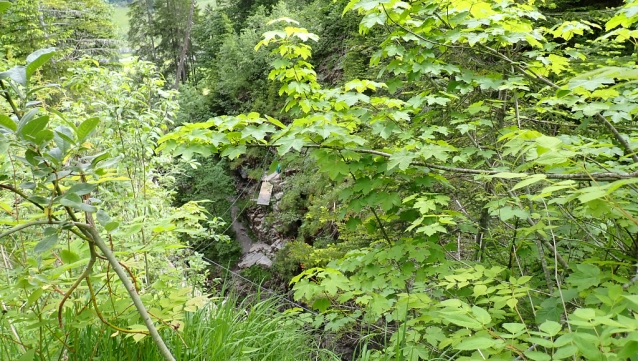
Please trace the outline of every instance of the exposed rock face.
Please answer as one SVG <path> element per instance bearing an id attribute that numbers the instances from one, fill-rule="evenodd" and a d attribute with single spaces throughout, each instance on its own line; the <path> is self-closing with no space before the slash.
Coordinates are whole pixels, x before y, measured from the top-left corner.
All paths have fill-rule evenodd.
<path id="1" fill-rule="evenodd" d="M 264 267 L 268 267 L 272 266 L 272 262 L 270 258 L 265 254 L 261 252 L 251 252 L 244 255 L 238 265 L 238 267 L 242 269 L 244 268 L 248 268 L 254 265 L 258 265 Z"/>
<path id="2" fill-rule="evenodd" d="M 233 228 L 242 247 L 243 255 L 238 265 L 241 269 L 257 265 L 268 268 L 272 266 L 272 261 L 279 250 L 283 248 L 287 241 L 277 231 L 277 224 L 267 222 L 267 216 L 269 212 L 269 207 L 261 206 L 252 206 L 245 211 L 245 215 L 248 221 L 248 224 L 258 243 L 246 242 L 246 238 L 250 239 L 244 226 L 238 221 L 233 222 Z M 280 174 L 276 172 L 266 176 L 261 181 L 267 181 L 273 185 L 273 195 L 271 202 L 274 212 L 278 211 L 278 205 L 283 196 L 282 184 Z M 233 219 L 236 219 L 238 209 L 232 209 Z"/>

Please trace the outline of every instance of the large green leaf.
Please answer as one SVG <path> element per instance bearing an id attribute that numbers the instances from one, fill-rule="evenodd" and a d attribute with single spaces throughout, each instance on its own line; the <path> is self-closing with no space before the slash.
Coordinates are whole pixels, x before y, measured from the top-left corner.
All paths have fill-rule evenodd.
<path id="1" fill-rule="evenodd" d="M 26 69 L 26 77 L 28 81 L 32 74 L 52 57 L 55 53 L 55 47 L 50 47 L 52 48 L 41 49 L 34 52 L 28 56 L 26 60 L 27 64 Z"/>
<path id="2" fill-rule="evenodd" d="M 392 154 L 388 161 L 388 170 L 392 169 L 398 166 L 400 170 L 405 170 L 409 167 L 411 162 L 416 158 L 416 155 L 406 151 L 403 151 Z"/>
<path id="3" fill-rule="evenodd" d="M 578 349 L 576 346 L 572 345 L 568 345 L 557 349 L 554 353 L 552 357 L 555 360 L 565 359 L 566 358 L 571 357 L 577 353 Z"/>
<path id="4" fill-rule="evenodd" d="M 536 322 L 541 323 L 547 321 L 560 321 L 561 317 L 563 314 L 562 304 L 559 298 L 548 298 L 541 303 L 540 308 L 536 313 Z"/>
<path id="5" fill-rule="evenodd" d="M 10 7 L 11 3 L 7 1 L 2 0 L 1 2 L 0 0 L 0 13 L 2 13 L 4 12 Z"/>
<path id="6" fill-rule="evenodd" d="M 450 312 L 440 311 L 443 318 L 451 323 L 455 324 L 459 326 L 474 329 L 482 329 L 482 324 L 469 316 L 468 315 L 456 312 Z"/>
<path id="7" fill-rule="evenodd" d="M 42 146 L 51 141 L 54 137 L 54 132 L 48 129 L 44 129 L 37 133 L 35 139 L 36 144 Z"/>
<path id="8" fill-rule="evenodd" d="M 472 307 L 472 312 L 477 321 L 478 321 L 482 324 L 485 325 L 489 324 L 492 320 L 492 319 L 490 315 L 485 309 L 475 306 Z"/>
<path id="9" fill-rule="evenodd" d="M 73 193 L 65 193 L 63 197 L 59 200 L 61 205 L 87 212 L 96 212 L 97 208 L 91 205 L 82 202 L 82 200 L 77 194 Z"/>
<path id="10" fill-rule="evenodd" d="M 551 360 L 551 356 L 546 353 L 539 351 L 535 351 L 529 350 L 524 353 L 527 358 L 536 361 L 549 361 Z"/>
<path id="11" fill-rule="evenodd" d="M 91 118 L 82 122 L 78 128 L 77 126 L 77 132 L 78 142 L 82 142 L 90 135 L 92 131 L 96 128 L 100 121 L 99 118 Z"/>
<path id="12" fill-rule="evenodd" d="M 468 339 L 463 341 L 454 347 L 456 349 L 461 350 L 465 350 L 469 351 L 471 350 L 486 349 L 492 347 L 497 343 L 494 339 L 486 337 L 469 337 Z"/>
<path id="13" fill-rule="evenodd" d="M 575 266 L 576 270 L 567 278 L 567 282 L 573 285 L 577 286 L 578 290 L 581 291 L 591 287 L 596 287 L 601 281 L 601 271 L 597 266 L 589 264 L 579 264 Z"/>
<path id="14" fill-rule="evenodd" d="M 242 145 L 238 146 L 232 146 L 226 147 L 222 153 L 221 154 L 222 157 L 227 157 L 232 160 L 238 157 L 246 152 L 246 147 L 245 145 Z"/>
<path id="15" fill-rule="evenodd" d="M 267 124 L 263 124 L 258 127 L 248 126 L 243 129 L 241 133 L 242 139 L 249 137 L 253 138 L 260 141 L 264 139 L 268 133 L 273 133 L 276 129 L 271 125 Z"/>
<path id="16" fill-rule="evenodd" d="M 3 114 L 0 114 L 0 126 L 1 126 L 15 132 L 17 129 L 17 124 L 9 117 Z"/>
<path id="17" fill-rule="evenodd" d="M 45 238 L 36 244 L 34 251 L 37 254 L 45 252 L 49 250 L 54 247 L 58 240 L 58 234 L 56 233 Z"/>
<path id="18" fill-rule="evenodd" d="M 24 114 L 19 121 L 18 126 L 18 132 L 21 132 L 21 128 L 27 123 L 33 119 L 34 119 L 41 109 L 42 108 L 33 108 Z"/>
<path id="19" fill-rule="evenodd" d="M 46 127 L 49 121 L 49 115 L 44 116 L 33 119 L 31 119 L 19 125 L 18 134 L 21 137 L 25 139 L 31 139 L 36 140 L 36 135 Z"/>
<path id="20" fill-rule="evenodd" d="M 29 350 L 24 354 L 20 357 L 15 360 L 17 361 L 33 361 L 35 358 L 35 349 L 30 349 L 32 350 Z"/>
<path id="21" fill-rule="evenodd" d="M 94 185 L 86 183 L 79 183 L 74 185 L 66 192 L 69 193 L 73 193 L 79 196 L 85 195 L 91 193 L 96 187 L 96 185 Z"/>
<path id="22" fill-rule="evenodd" d="M 54 129 L 54 139 L 53 139 L 55 143 L 60 149 L 63 153 L 67 152 L 75 142 L 75 135 L 72 129 L 68 127 L 64 126 L 59 126 Z"/>
<path id="23" fill-rule="evenodd" d="M 304 144 L 303 140 L 294 136 L 287 136 L 278 140 L 273 144 L 279 146 L 278 151 L 279 155 L 283 155 L 289 152 L 291 148 L 297 150 L 295 151 L 300 151 Z"/>
<path id="24" fill-rule="evenodd" d="M 11 79 L 16 82 L 24 86 L 26 85 L 28 80 L 26 72 L 26 68 L 23 66 L 16 66 L 4 72 L 0 72 L 0 80 L 7 79 Z"/>
<path id="25" fill-rule="evenodd" d="M 550 320 L 546 321 L 542 324 L 539 327 L 540 330 L 548 334 L 552 337 L 556 335 L 561 331 L 562 327 L 560 323 L 553 321 Z"/>

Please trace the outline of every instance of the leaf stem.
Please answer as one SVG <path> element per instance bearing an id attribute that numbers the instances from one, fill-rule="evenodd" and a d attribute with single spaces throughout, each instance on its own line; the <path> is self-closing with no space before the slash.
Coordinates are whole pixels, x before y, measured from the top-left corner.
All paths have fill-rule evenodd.
<path id="1" fill-rule="evenodd" d="M 17 107 L 15 103 L 8 92 L 7 88 L 2 80 L 0 80 L 0 87 L 2 88 L 3 96 L 7 101 L 10 105 L 15 115 L 19 117 L 21 116 L 21 112 L 17 109 Z"/>
<path id="2" fill-rule="evenodd" d="M 62 319 L 63 307 L 67 300 L 73 292 L 80 284 L 84 279 L 88 279 L 92 270 L 92 268 L 96 260 L 95 253 L 92 249 L 89 261 L 83 272 L 80 275 L 66 292 L 63 297 L 58 306 L 58 321 L 60 328 L 63 328 L 63 323 Z M 90 242 L 88 247 L 92 248 L 94 247 Z"/>
<path id="3" fill-rule="evenodd" d="M 136 331 L 124 329 L 115 325 L 114 325 L 104 318 L 102 314 L 99 309 L 96 299 L 96 295 L 93 290 L 92 283 L 91 285 L 90 277 L 86 277 L 86 279 L 90 294 L 91 302 L 93 305 L 96 313 L 99 319 L 105 324 L 115 330 L 124 333 L 139 334 L 143 334 L 147 335 L 150 334 L 146 331 Z M 91 253 L 95 253 L 94 247 Z"/>

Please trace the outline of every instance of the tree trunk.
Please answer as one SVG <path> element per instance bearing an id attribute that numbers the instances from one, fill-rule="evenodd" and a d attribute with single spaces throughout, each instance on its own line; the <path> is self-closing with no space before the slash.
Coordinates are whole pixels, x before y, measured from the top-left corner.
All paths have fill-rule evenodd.
<path id="1" fill-rule="evenodd" d="M 149 29 L 153 29 L 152 23 L 151 10 L 151 5 L 149 4 L 149 0 L 145 0 L 147 17 Z M 148 36 L 149 34 L 152 49 L 153 63 L 157 65 L 157 59 L 155 46 L 154 41 L 154 36 L 152 32 L 149 32 Z"/>
<path id="2" fill-rule="evenodd" d="M 183 44 L 176 73 L 175 83 L 174 87 L 177 88 L 179 84 L 182 77 L 185 82 L 186 76 L 184 69 L 184 65 L 189 42 L 193 19 L 193 14 L 196 0 L 191 0 L 191 2 L 186 30 Z"/>

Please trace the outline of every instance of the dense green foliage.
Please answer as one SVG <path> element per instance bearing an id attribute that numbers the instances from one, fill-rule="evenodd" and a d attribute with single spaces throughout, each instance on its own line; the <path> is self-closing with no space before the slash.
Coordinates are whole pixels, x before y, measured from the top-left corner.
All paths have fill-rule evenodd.
<path id="1" fill-rule="evenodd" d="M 54 46 L 58 48 L 59 60 L 64 61 L 78 60 L 82 55 L 89 55 L 100 61 L 110 61 L 115 55 L 118 44 L 114 36 L 115 31 L 110 19 L 111 9 L 103 0 L 71 0 L 67 1 L 49 0 L 36 1 L 28 0 L 19 0 L 12 2 L 12 6 L 0 15 L 0 60 L 8 61 L 12 65 L 22 60 L 29 54 L 39 49 Z"/>
<path id="2" fill-rule="evenodd" d="M 314 344 L 311 335 L 297 322 L 275 310 L 279 303 L 276 298 L 239 302 L 234 295 L 227 299 L 217 298 L 209 301 L 208 305 L 196 312 L 187 314 L 180 324 L 181 329 L 179 334 L 166 330 L 162 333 L 177 360 L 189 361 L 222 360 L 249 360 L 253 359 L 277 361 L 320 360 L 338 360 L 330 352 L 318 349 Z M 137 342 L 131 338 L 111 337 L 112 331 L 98 325 L 89 324 L 85 327 L 76 329 L 71 332 L 66 341 L 74 350 L 65 354 L 66 360 L 75 361 L 87 359 L 105 361 L 133 361 L 142 360 L 149 361 L 164 360 L 149 340 Z M 4 339 L 0 339 L 0 347 L 3 359 L 14 360 L 16 355 L 20 354 L 19 346 Z M 44 359 L 58 360 L 56 356 L 51 354 Z M 239 308 L 248 312 L 238 312 Z"/>
<path id="3" fill-rule="evenodd" d="M 368 239 L 357 250 L 325 257 L 326 250 L 336 250 L 312 236 L 318 247 L 289 245 L 289 251 L 300 263 L 321 265 L 294 278 L 296 296 L 323 313 L 311 322 L 336 331 L 357 330 L 362 322 L 373 327 L 384 319 L 393 335 L 385 348 L 366 354 L 369 359 L 434 357 L 549 360 L 575 356 L 590 359 L 622 359 L 633 355 L 635 346 L 629 335 L 637 329 L 633 320 L 637 234 L 635 129 L 631 121 L 637 105 L 632 87 L 636 72 L 632 55 L 634 4 L 591 20 L 546 18 L 533 4 L 482 1 L 418 2 L 354 0 L 345 7 L 362 15 L 360 32 L 377 37 L 376 26 L 386 29 L 381 45 L 369 53 L 372 68 L 384 81 L 350 80 L 337 87 L 323 86 L 311 62 L 309 41 L 318 37 L 293 24 L 266 32 L 257 49 L 275 43 L 270 79 L 276 82 L 286 102 L 280 120 L 256 114 L 216 117 L 205 123 L 186 124 L 161 139 L 162 146 L 176 154 L 191 152 L 237 157 L 251 147 L 276 147 L 283 158 L 307 151 L 315 162 L 299 182 L 316 167 L 338 192 L 338 202 L 326 208 L 331 192 L 322 191 L 315 211 L 307 212 L 302 229 L 309 228 L 322 203 L 327 211 L 320 217 L 327 225 L 335 221 L 353 233 L 337 232 L 336 244 Z M 312 207 L 292 190 L 291 197 L 308 211 Z M 277 216 L 293 221 L 285 208 Z M 367 77 L 368 72 L 350 72 Z"/>
<path id="4" fill-rule="evenodd" d="M 230 209 L 262 211 L 261 226 L 287 242 L 268 271 L 253 265 L 241 273 L 252 281 L 290 284 L 295 299 L 314 310 L 288 310 L 307 330 L 341 339 L 360 360 L 635 360 L 638 348 L 638 279 L 635 266 L 638 262 L 638 129 L 633 121 L 638 110 L 636 57 L 638 2 L 530 1 L 456 0 L 242 1 L 199 8 L 188 0 L 132 1 L 130 43 L 143 60 L 116 72 L 87 59 L 72 62 L 58 86 L 46 85 L 54 78 L 41 66 L 70 53 L 45 49 L 23 58 L 38 48 L 67 43 L 42 36 L 37 7 L 25 2 L 2 14 L 18 22 L 23 11 L 34 36 L 21 48 L 18 38 L 3 38 L 0 168 L 3 243 L 0 254 L 7 270 L 0 297 L 7 311 L 1 333 L 17 354 L 65 353 L 66 326 L 87 330 L 85 341 L 95 337 L 87 326 L 127 333 L 147 347 L 149 332 L 166 360 L 183 356 L 176 334 L 197 342 L 206 339 L 174 325 L 207 312 L 204 293 L 211 285 L 198 250 L 216 262 L 237 261 L 242 251 L 228 236 Z M 263 174 L 281 170 L 280 192 L 270 207 L 252 207 L 252 189 Z M 223 342 L 214 349 L 246 353 L 211 358 L 265 359 L 248 344 L 246 351 Z M 249 336 L 243 328 L 236 341 L 273 331 L 267 317 L 257 319 Z M 298 328 L 283 328 L 281 339 L 307 346 L 308 336 L 290 337 Z M 111 272 L 120 264 L 127 267 L 116 283 Z M 137 292 L 126 284 L 129 278 L 144 286 Z M 267 336 L 272 348 L 289 345 Z M 0 0 L 0 13 L 10 7 Z M 234 333 L 228 329 L 212 338 Z"/>

